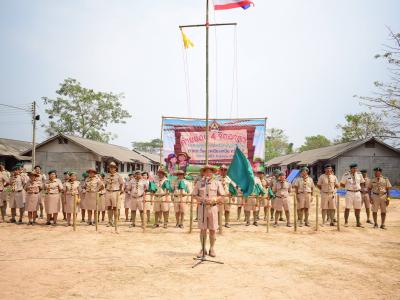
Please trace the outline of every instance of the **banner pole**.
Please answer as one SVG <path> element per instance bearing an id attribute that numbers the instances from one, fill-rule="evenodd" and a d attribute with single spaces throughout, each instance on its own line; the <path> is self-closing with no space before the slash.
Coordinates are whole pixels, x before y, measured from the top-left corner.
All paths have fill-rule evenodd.
<path id="1" fill-rule="evenodd" d="M 162 165 L 162 161 L 163 147 L 163 130 L 164 122 L 164 118 L 162 115 L 162 120 L 160 134 L 160 138 L 161 142 L 160 147 L 160 153 L 159 162 L 160 166 Z"/>
<path id="2" fill-rule="evenodd" d="M 294 213 L 293 212 L 294 220 L 294 231 L 297 232 L 297 196 L 295 192 L 294 194 L 294 198 L 293 196 L 294 201 L 293 205 Z"/>
<path id="3" fill-rule="evenodd" d="M 114 211 L 114 217 L 115 233 L 118 233 L 118 209 L 120 194 L 119 191 L 116 199 L 116 207 Z"/>
<path id="4" fill-rule="evenodd" d="M 318 231 L 319 223 L 319 196 L 317 193 L 316 198 L 316 224 L 315 231 Z"/>

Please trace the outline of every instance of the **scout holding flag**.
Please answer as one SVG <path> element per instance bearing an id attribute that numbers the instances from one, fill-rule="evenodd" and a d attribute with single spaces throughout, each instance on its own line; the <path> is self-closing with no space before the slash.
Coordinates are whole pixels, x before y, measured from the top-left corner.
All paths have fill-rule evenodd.
<path id="1" fill-rule="evenodd" d="M 226 195 L 223 202 L 222 203 L 218 205 L 218 214 L 224 214 L 225 220 L 225 225 L 223 225 L 227 228 L 230 228 L 230 217 L 231 203 L 236 201 L 234 197 L 237 196 L 237 191 L 234 183 L 227 174 L 228 169 L 226 165 L 221 165 L 219 169 L 220 177 L 219 175 L 218 179 L 224 191 L 224 195 Z M 222 224 L 218 225 L 222 226 Z"/>
<path id="2" fill-rule="evenodd" d="M 127 189 L 129 193 L 131 200 L 129 201 L 130 205 L 132 222 L 131 227 L 135 227 L 136 211 L 139 210 L 141 222 L 145 225 L 144 214 L 144 206 L 143 199 L 145 192 L 147 188 L 147 182 L 141 178 L 141 171 L 135 171 L 132 179 L 128 182 Z"/>

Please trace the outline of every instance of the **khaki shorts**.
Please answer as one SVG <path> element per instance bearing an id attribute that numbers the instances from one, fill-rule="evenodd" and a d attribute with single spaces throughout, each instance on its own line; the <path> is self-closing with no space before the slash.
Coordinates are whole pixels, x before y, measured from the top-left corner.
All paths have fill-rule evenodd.
<path id="1" fill-rule="evenodd" d="M 362 201 L 361 192 L 353 192 L 347 191 L 345 198 L 345 208 L 348 209 L 354 208 L 355 209 L 361 209 L 362 205 Z"/>
<path id="2" fill-rule="evenodd" d="M 289 198 L 288 196 L 286 197 L 276 197 L 273 205 L 275 206 L 273 208 L 277 211 L 282 211 L 282 207 L 284 211 L 289 211 Z"/>
<path id="3" fill-rule="evenodd" d="M 23 193 L 22 191 L 20 192 L 12 192 L 10 193 L 9 202 L 9 207 L 12 208 L 24 208 L 24 200 Z"/>
<path id="4" fill-rule="evenodd" d="M 369 208 L 371 207 L 370 198 L 369 194 L 367 193 L 362 193 L 362 203 L 364 204 L 365 208 Z"/>
<path id="5" fill-rule="evenodd" d="M 321 209 L 323 210 L 332 209 L 336 209 L 336 200 L 335 193 L 329 193 L 321 192 Z"/>
<path id="6" fill-rule="evenodd" d="M 144 209 L 143 197 L 134 198 L 132 195 L 130 203 L 130 207 L 129 208 L 133 211 L 140 210 L 138 211 L 143 211 Z"/>
<path id="7" fill-rule="evenodd" d="M 170 198 L 164 198 L 167 196 L 158 197 L 156 196 L 155 195 L 154 200 L 155 201 L 153 207 L 154 212 L 168 212 L 170 208 L 170 203 L 168 202 Z M 164 202 L 158 202 L 162 200 L 166 201 Z"/>
<path id="8" fill-rule="evenodd" d="M 214 231 L 218 229 L 218 209 L 217 205 L 209 207 L 205 207 L 205 208 L 201 205 L 200 204 L 198 211 L 198 228 L 202 230 L 206 230 L 206 229 L 210 230 L 214 230 Z M 205 209 L 205 214 L 204 212 Z"/>
<path id="9" fill-rule="evenodd" d="M 254 197 L 250 198 L 245 198 L 244 210 L 247 211 L 258 211 L 259 209 L 258 203 L 258 199 Z"/>
<path id="10" fill-rule="evenodd" d="M 372 211 L 376 213 L 377 213 L 380 208 L 381 212 L 382 213 L 386 213 L 387 206 L 386 204 L 387 198 L 386 194 L 381 195 L 377 195 L 372 193 L 371 195 L 372 201 Z"/>
<path id="11" fill-rule="evenodd" d="M 312 200 L 312 198 L 311 193 L 300 193 L 298 194 L 297 195 L 297 208 L 299 209 L 308 208 L 306 209 L 310 208 L 310 204 Z"/>
<path id="12" fill-rule="evenodd" d="M 105 195 L 105 206 L 108 207 L 116 208 L 118 202 L 118 208 L 120 205 L 119 201 L 120 199 L 120 192 L 118 191 L 111 192 L 107 191 Z"/>

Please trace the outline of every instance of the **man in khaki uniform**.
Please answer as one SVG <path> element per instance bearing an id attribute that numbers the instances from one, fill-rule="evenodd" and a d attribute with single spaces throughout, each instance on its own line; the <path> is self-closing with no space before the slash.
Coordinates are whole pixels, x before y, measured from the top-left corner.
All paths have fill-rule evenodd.
<path id="1" fill-rule="evenodd" d="M 224 227 L 225 226 L 226 228 L 230 228 L 229 221 L 230 223 L 230 214 L 231 206 L 230 202 L 234 202 L 235 200 L 229 190 L 229 186 L 231 185 L 235 186 L 234 182 L 231 179 L 227 174 L 228 169 L 226 165 L 221 165 L 219 169 L 220 176 L 216 179 L 220 182 L 224 191 L 225 196 L 226 196 L 220 205 L 218 205 L 218 213 L 219 215 L 223 213 L 224 213 L 225 223 Z M 218 216 L 218 221 L 220 218 L 220 216 Z M 220 227 L 223 224 L 219 224 Z"/>
<path id="2" fill-rule="evenodd" d="M 304 222 L 305 226 L 310 226 L 308 221 L 309 215 L 309 209 L 313 198 L 314 188 L 314 183 L 312 179 L 309 175 L 309 170 L 306 166 L 301 169 L 301 176 L 296 179 L 293 185 L 297 196 L 297 205 L 299 216 L 299 226 L 302 227 L 303 225 L 303 215 L 304 217 Z"/>
<path id="3" fill-rule="evenodd" d="M 35 165 L 34 172 L 39 175 L 36 178 L 40 187 L 40 190 L 43 190 L 46 182 L 46 177 L 42 172 L 41 166 L 37 165 L 36 167 Z M 39 200 L 38 202 L 39 216 L 42 220 L 44 216 L 43 212 L 44 210 L 43 200 L 44 198 L 40 192 L 39 194 Z M 37 214 L 36 212 L 36 216 L 37 218 Z"/>
<path id="4" fill-rule="evenodd" d="M 202 246 L 205 245 L 207 237 L 207 230 L 209 230 L 210 240 L 210 249 L 208 254 L 212 257 L 216 257 L 215 249 L 214 249 L 216 238 L 216 231 L 218 228 L 218 205 L 221 201 L 220 196 L 224 196 L 224 191 L 221 184 L 217 180 L 213 178 L 213 173 L 215 173 L 215 169 L 210 165 L 206 165 L 200 170 L 203 176 L 201 180 L 197 181 L 194 187 L 192 195 L 199 204 L 198 215 L 198 226 L 200 230 L 200 241 Z M 207 254 L 205 247 L 204 248 L 205 252 L 203 252 L 203 246 L 197 256 L 199 259 Z"/>
<path id="5" fill-rule="evenodd" d="M 285 214 L 287 221 L 287 227 L 291 227 L 290 220 L 289 205 L 290 205 L 289 201 L 289 197 L 291 192 L 291 184 L 286 180 L 286 176 L 284 172 L 280 172 L 278 178 L 278 179 L 273 185 L 272 190 L 276 196 L 274 203 L 275 214 L 275 218 L 274 227 L 278 226 L 278 219 L 279 215 L 282 211 L 282 208 L 285 212 Z"/>
<path id="6" fill-rule="evenodd" d="M 167 175 L 166 171 L 160 168 L 157 172 L 157 176 L 154 182 L 156 186 L 157 190 L 155 193 L 154 201 L 155 222 L 153 228 L 159 227 L 161 220 L 161 216 L 163 216 L 164 224 L 163 228 L 167 228 L 168 226 L 169 213 L 171 201 L 171 194 L 173 193 L 173 189 L 170 180 L 165 176 Z"/>
<path id="7" fill-rule="evenodd" d="M 132 199 L 130 194 L 130 190 L 128 190 L 128 186 L 130 181 L 134 178 L 134 174 L 133 173 L 129 173 L 128 176 L 127 181 L 126 179 L 124 190 L 125 190 L 124 199 L 125 217 L 125 222 L 129 222 L 129 211 L 131 207 L 131 203 Z M 130 220 L 131 222 L 132 220 L 132 215 Z"/>
<path id="8" fill-rule="evenodd" d="M 322 221 L 324 225 L 326 223 L 327 215 L 329 215 L 330 223 L 331 226 L 334 226 L 334 218 L 336 206 L 336 200 L 335 202 L 336 194 L 336 189 L 340 186 L 337 177 L 333 174 L 333 170 L 332 165 L 328 164 L 324 166 L 324 171 L 325 173 L 321 175 L 318 179 L 317 185 L 320 190 L 321 195 L 321 199 Z"/>
<path id="9" fill-rule="evenodd" d="M 280 171 L 279 169 L 275 169 L 272 174 L 269 180 L 269 186 L 272 188 L 275 182 L 276 183 L 278 181 L 279 173 L 280 175 Z M 270 210 L 271 216 L 271 221 L 275 220 L 274 219 L 274 211 L 275 211 L 274 207 L 275 197 L 271 199 L 271 206 Z M 282 210 L 279 214 L 279 221 L 285 221 L 282 216 Z"/>
<path id="10" fill-rule="evenodd" d="M 192 194 L 189 182 L 185 178 L 185 173 L 183 170 L 179 170 L 174 174 L 177 176 L 177 180 L 174 182 L 173 189 L 174 189 L 173 196 L 174 208 L 176 220 L 176 227 L 183 229 L 183 224 L 184 216 L 187 205 L 186 203 L 190 201 L 188 195 Z"/>
<path id="11" fill-rule="evenodd" d="M 127 187 L 127 191 L 129 192 L 130 199 L 129 203 L 130 205 L 132 222 L 131 227 L 135 227 L 136 211 L 139 210 L 141 222 L 144 224 L 144 212 L 145 206 L 143 201 L 145 192 L 147 188 L 147 182 L 141 178 L 141 171 L 135 171 L 132 178 L 128 183 Z"/>
<path id="12" fill-rule="evenodd" d="M 7 195 L 5 191 L 4 192 L 5 187 L 9 184 L 9 177 L 5 170 L 4 165 L 0 164 L 0 208 L 2 220 L 2 222 L 5 222 L 6 211 L 7 205 Z"/>
<path id="13" fill-rule="evenodd" d="M 16 223 L 16 209 L 19 209 L 19 219 L 18 223 L 22 225 L 22 221 L 24 210 L 24 199 L 23 188 L 27 180 L 26 180 L 25 176 L 21 176 L 21 167 L 16 165 L 13 169 L 13 173 L 10 179 L 10 183 L 11 189 L 9 206 L 11 209 L 11 216 L 10 223 Z"/>
<path id="14" fill-rule="evenodd" d="M 97 171 L 94 167 L 87 170 L 88 176 L 84 182 L 82 186 L 82 194 L 85 194 L 85 208 L 88 213 L 88 225 L 94 225 L 96 216 L 96 201 L 98 205 L 98 192 L 104 189 L 104 185 L 101 179 L 97 175 Z M 92 214 L 93 216 L 93 223 L 92 220 Z"/>
<path id="15" fill-rule="evenodd" d="M 109 172 L 105 178 L 105 186 L 106 192 L 105 197 L 106 205 L 108 212 L 108 217 L 109 221 L 107 226 L 113 226 L 113 216 L 117 216 L 117 209 L 120 196 L 124 191 L 124 180 L 121 175 L 117 174 L 117 166 L 113 161 L 109 165 Z M 117 221 L 117 219 L 114 220 Z"/>
<path id="16" fill-rule="evenodd" d="M 365 186 L 365 181 L 362 175 L 358 171 L 358 165 L 355 163 L 349 165 L 350 171 L 344 174 L 340 182 L 341 186 L 345 188 L 347 192 L 345 198 L 346 203 L 344 216 L 345 220 L 345 226 L 348 226 L 348 220 L 351 208 L 354 208 L 355 215 L 357 227 L 362 227 L 360 220 L 360 214 L 362 205 L 361 188 Z"/>
<path id="17" fill-rule="evenodd" d="M 264 214 L 264 221 L 268 220 L 267 219 L 267 212 L 269 208 L 269 204 L 268 193 L 269 183 L 267 179 L 266 180 L 264 171 L 260 170 L 256 172 L 256 173 L 260 180 L 261 184 L 262 187 L 265 194 L 260 200 L 259 204 L 258 221 L 260 218 L 259 213 L 260 215 L 261 208 L 263 208 Z"/>
<path id="18" fill-rule="evenodd" d="M 371 193 L 371 198 L 373 215 L 374 223 L 374 228 L 378 228 L 377 215 L 379 208 L 381 211 L 381 224 L 380 229 L 386 229 L 385 223 L 387 206 L 389 205 L 389 200 L 388 198 L 389 192 L 392 186 L 388 178 L 383 176 L 382 175 L 382 168 L 376 167 L 374 170 L 376 176 L 369 181 L 368 189 Z"/>
<path id="19" fill-rule="evenodd" d="M 369 187 L 370 179 L 368 176 L 367 170 L 361 170 L 361 173 L 365 181 L 365 185 L 361 187 L 362 203 L 365 207 L 367 218 L 366 224 L 367 223 L 372 224 L 371 220 L 370 219 L 370 211 L 371 205 L 370 201 L 371 201 L 368 188 Z"/>

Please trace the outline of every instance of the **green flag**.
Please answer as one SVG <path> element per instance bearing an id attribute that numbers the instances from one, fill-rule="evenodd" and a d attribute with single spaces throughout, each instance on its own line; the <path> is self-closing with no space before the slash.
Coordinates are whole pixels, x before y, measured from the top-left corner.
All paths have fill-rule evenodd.
<path id="1" fill-rule="evenodd" d="M 150 181 L 149 184 L 148 190 L 153 193 L 157 192 L 157 188 L 156 184 L 152 181 Z"/>
<path id="2" fill-rule="evenodd" d="M 178 190 L 183 190 L 187 193 L 189 193 L 188 187 L 187 186 L 184 181 L 185 180 L 180 180 L 177 187 Z"/>
<path id="3" fill-rule="evenodd" d="M 253 171 L 251 165 L 249 161 L 240 149 L 237 147 L 234 154 L 233 158 L 228 170 L 228 175 L 240 188 L 243 193 L 243 196 L 247 197 L 253 192 L 254 186 L 254 176 Z"/>

